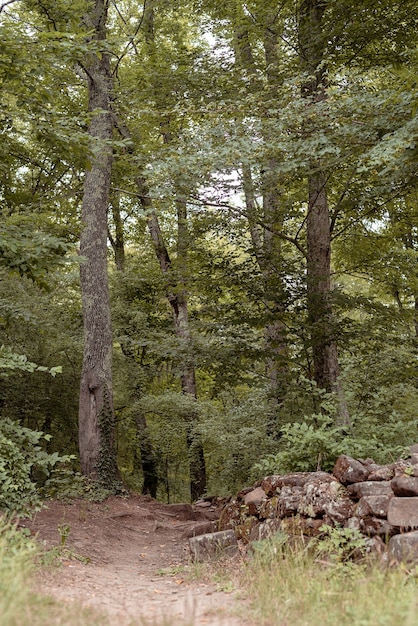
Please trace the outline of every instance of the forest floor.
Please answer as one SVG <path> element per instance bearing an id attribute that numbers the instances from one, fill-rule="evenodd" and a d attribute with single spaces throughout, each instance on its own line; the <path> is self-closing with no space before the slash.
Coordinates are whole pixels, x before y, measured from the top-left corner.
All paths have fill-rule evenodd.
<path id="1" fill-rule="evenodd" d="M 36 574 L 35 591 L 69 605 L 85 606 L 96 609 L 111 622 L 122 625 L 219 626 L 242 626 L 250 623 L 245 616 L 245 603 L 225 580 L 222 585 L 202 575 L 196 577 L 197 567 L 190 565 L 189 537 L 206 531 L 219 514 L 215 507 L 205 502 L 200 505 L 167 505 L 143 496 L 130 496 L 126 498 L 112 497 L 100 503 L 82 500 L 65 503 L 58 501 L 48 501 L 45 508 L 36 514 L 32 520 L 23 520 L 21 525 L 30 529 L 46 552 L 44 559 L 47 563 Z M 238 563 L 224 565 L 236 570 Z M 48 565 L 48 557 L 57 556 Z"/>

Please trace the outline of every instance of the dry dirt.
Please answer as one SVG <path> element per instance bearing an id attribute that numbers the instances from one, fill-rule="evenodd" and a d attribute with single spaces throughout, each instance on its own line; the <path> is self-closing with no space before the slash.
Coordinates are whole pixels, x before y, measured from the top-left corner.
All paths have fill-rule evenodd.
<path id="1" fill-rule="evenodd" d="M 65 551 L 61 551 L 61 567 L 43 567 L 36 581 L 37 591 L 66 603 L 74 602 L 79 606 L 93 607 L 110 617 L 110 622 L 122 625 L 165 624 L 172 626 L 242 626 L 250 623 L 245 618 L 245 609 L 236 593 L 217 589 L 214 585 L 200 579 L 193 581 L 187 575 L 187 565 L 191 563 L 187 537 L 207 531 L 219 514 L 215 506 L 208 502 L 195 505 L 164 505 L 144 496 L 131 496 L 127 498 L 112 497 L 100 503 L 78 500 L 68 503 L 49 501 L 46 508 L 37 514 L 32 521 L 26 520 L 21 524 L 29 528 L 46 550 L 62 545 L 62 536 L 69 533 L 65 540 Z"/>

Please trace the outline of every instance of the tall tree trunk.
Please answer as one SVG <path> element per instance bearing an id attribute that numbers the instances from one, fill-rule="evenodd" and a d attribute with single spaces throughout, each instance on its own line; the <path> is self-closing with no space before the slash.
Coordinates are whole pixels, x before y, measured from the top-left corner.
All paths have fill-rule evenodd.
<path id="1" fill-rule="evenodd" d="M 112 334 L 107 269 L 107 213 L 112 165 L 112 149 L 111 144 L 113 128 L 111 105 L 112 84 L 109 55 L 104 49 L 100 53 L 92 52 L 85 57 L 84 66 L 88 84 L 88 110 L 93 114 L 89 130 L 92 152 L 91 163 L 85 174 L 82 209 L 82 228 L 80 242 L 80 253 L 84 259 L 80 265 L 80 276 L 84 329 L 84 347 L 80 389 L 79 412 L 79 447 L 82 472 L 98 480 L 108 487 L 116 487 L 118 475 L 114 445 L 114 418 L 112 376 Z M 89 3 L 89 10 L 84 19 L 87 28 L 92 31 L 91 40 L 100 45 L 106 40 L 107 3 L 101 0 Z"/>
<path id="2" fill-rule="evenodd" d="M 329 392 L 336 392 L 339 398 L 339 424 L 349 424 L 349 416 L 343 393 L 339 381 L 339 369 L 335 328 L 331 300 L 331 228 L 327 190 L 327 175 L 323 168 L 319 159 L 312 159 L 308 176 L 308 209 L 306 222 L 307 234 L 307 297 L 308 317 L 310 326 L 315 380 L 319 388 L 325 389 Z M 299 39 L 301 66 L 306 75 L 302 88 L 302 96 L 307 99 L 307 109 L 327 100 L 327 79 L 325 57 L 327 38 L 323 30 L 324 15 L 327 7 L 327 0 L 303 0 L 300 6 Z M 308 137 L 322 130 L 312 117 L 305 124 L 305 132 Z"/>
<path id="3" fill-rule="evenodd" d="M 333 323 L 332 308 L 330 300 L 331 294 L 331 268 L 330 264 L 331 246 L 329 211 L 326 190 L 326 184 L 325 173 L 321 172 L 309 175 L 308 184 L 307 244 L 307 283 L 308 313 L 311 332 L 315 381 L 319 387 L 331 391 L 335 390 L 339 373 L 337 353 L 337 346 L 333 330 Z"/>
<path id="4" fill-rule="evenodd" d="M 189 323 L 187 291 L 186 285 L 188 240 L 186 203 L 184 198 L 177 197 L 176 202 L 178 225 L 177 249 L 180 256 L 178 262 L 179 276 L 174 276 L 172 263 L 156 213 L 152 208 L 146 181 L 142 178 L 138 178 L 139 195 L 148 216 L 148 227 L 156 256 L 162 273 L 166 281 L 166 295 L 172 311 L 175 332 L 181 343 L 184 356 L 181 365 L 180 379 L 182 392 L 196 399 L 197 395 L 195 372 L 193 360 L 188 354 L 191 338 Z M 190 487 L 191 499 L 195 500 L 202 496 L 206 488 L 206 472 L 203 446 L 199 436 L 195 431 L 196 415 L 192 413 L 187 419 L 186 429 L 187 445 L 189 457 Z"/>
<path id="5" fill-rule="evenodd" d="M 156 255 L 163 275 L 166 279 L 166 295 L 172 311 L 175 332 L 180 341 L 184 355 L 180 375 L 182 392 L 196 399 L 197 395 L 194 363 L 192 358 L 188 356 L 191 340 L 189 322 L 187 289 L 188 257 L 189 242 L 186 200 L 177 188 L 175 202 L 177 213 L 177 271 L 174 277 L 172 263 L 156 213 L 152 208 L 145 178 L 138 178 L 139 193 L 142 203 L 148 214 L 148 227 Z M 203 446 L 200 437 L 195 431 L 196 415 L 192 414 L 187 418 L 187 444 L 189 459 L 190 485 L 191 500 L 195 500 L 203 495 L 206 488 L 206 472 Z M 155 0 L 149 0 L 144 7 L 142 26 L 150 57 L 154 57 L 155 49 L 154 16 Z M 161 111 L 160 128 L 163 142 L 168 145 L 173 141 L 173 135 L 170 123 L 170 119 L 165 117 L 163 111 L 166 105 L 163 95 L 156 91 L 156 105 Z"/>

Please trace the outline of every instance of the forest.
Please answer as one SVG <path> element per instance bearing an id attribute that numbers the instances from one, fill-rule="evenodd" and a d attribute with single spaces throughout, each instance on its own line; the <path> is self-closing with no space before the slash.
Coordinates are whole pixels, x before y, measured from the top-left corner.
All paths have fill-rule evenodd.
<path id="1" fill-rule="evenodd" d="M 1 141 L 0 146 L 0 452 L 1 510 L 33 504 L 38 496 L 83 480 L 116 494 L 127 488 L 168 502 L 195 501 L 206 494 L 228 495 L 270 472 L 329 469 L 341 453 L 388 463 L 418 440 L 418 83 L 418 39 L 416 3 L 409 0 L 141 0 L 3 0 L 0 4 Z"/>

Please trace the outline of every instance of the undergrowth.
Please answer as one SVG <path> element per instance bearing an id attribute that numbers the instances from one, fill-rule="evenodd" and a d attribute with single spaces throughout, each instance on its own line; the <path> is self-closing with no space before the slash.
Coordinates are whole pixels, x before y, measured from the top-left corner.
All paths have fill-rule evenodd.
<path id="1" fill-rule="evenodd" d="M 256 543 L 252 557 L 243 568 L 240 585 L 250 599 L 252 618 L 262 626 L 283 626 L 293 624 L 299 626 L 397 626 L 416 626 L 418 622 L 418 571 L 401 565 L 392 567 L 364 558 L 357 563 L 350 559 L 351 548 L 346 536 L 338 538 L 338 533 L 330 533 L 325 542 L 309 544 L 306 548 L 301 545 L 290 545 L 285 536 L 279 534 L 270 540 Z M 355 537 L 356 548 L 362 548 Z"/>
<path id="2" fill-rule="evenodd" d="M 8 520 L 4 516 L 0 516 L 0 626 L 43 626 L 47 624 L 51 626 L 87 626 L 93 623 L 108 626 L 111 622 L 106 618 L 98 615 L 92 611 L 83 609 L 79 606 L 64 606 L 51 598 L 41 596 L 32 591 L 36 584 L 36 577 L 40 575 L 40 570 L 36 563 L 36 558 L 39 554 L 38 547 L 25 530 L 19 529 L 17 525 Z"/>

